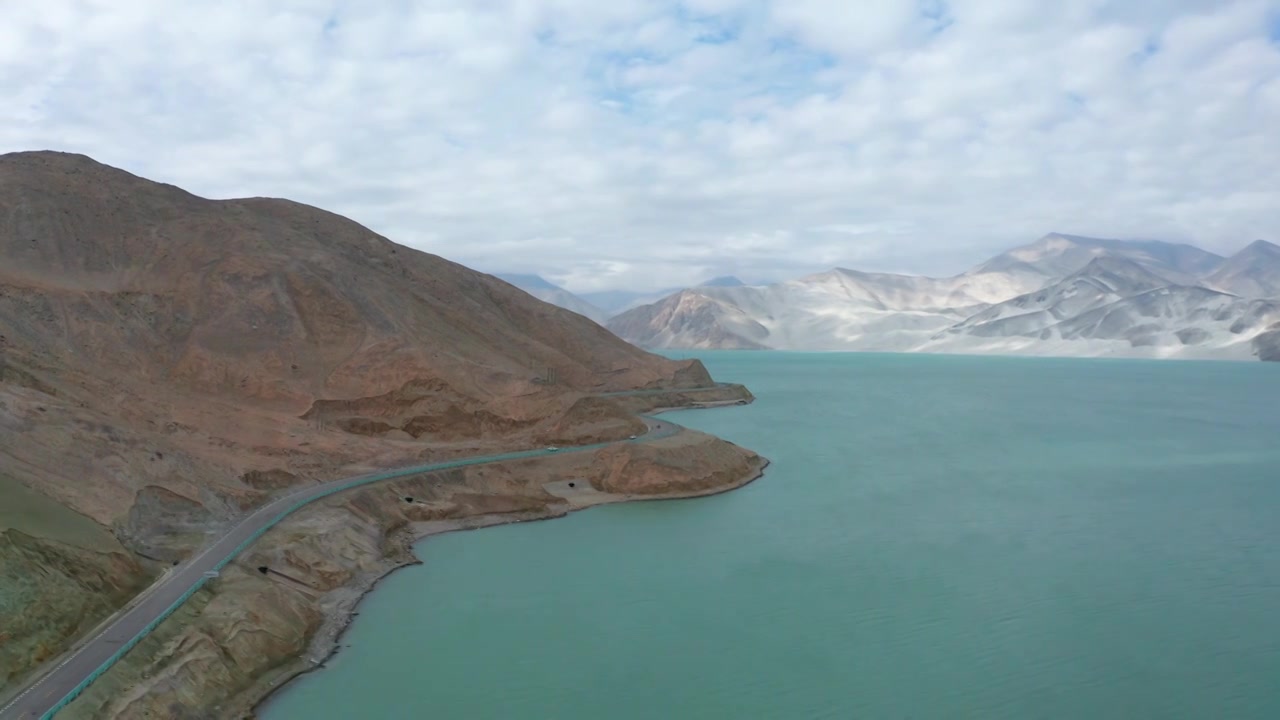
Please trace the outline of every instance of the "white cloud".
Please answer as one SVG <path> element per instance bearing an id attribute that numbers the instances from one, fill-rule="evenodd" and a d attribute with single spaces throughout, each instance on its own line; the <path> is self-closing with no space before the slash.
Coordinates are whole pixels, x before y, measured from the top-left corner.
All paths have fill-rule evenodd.
<path id="1" fill-rule="evenodd" d="M 788 0 L 773 4 L 773 18 L 784 31 L 790 31 L 801 41 L 815 48 L 845 56 L 856 56 L 892 48 L 902 42 L 914 27 L 925 24 L 916 3 L 897 0 L 860 0 L 854 3 L 843 0 Z"/>
<path id="2" fill-rule="evenodd" d="M 1280 6 L 1276 0 L 1086 0 L 1064 4 L 1017 0 L 884 1 L 784 0 L 508 0 L 365 3 L 343 0 L 201 3 L 192 1 L 0 0 L 0 151 L 49 147 L 72 150 L 208 196 L 283 195 L 347 214 L 396 240 L 484 269 L 541 271 L 583 291 L 617 285 L 656 289 L 731 271 L 757 278 L 793 275 L 839 265 L 902 271 L 952 272 L 1049 230 L 1189 240 L 1228 252 L 1257 237 L 1280 238 L 1280 50 L 1273 37 Z"/>

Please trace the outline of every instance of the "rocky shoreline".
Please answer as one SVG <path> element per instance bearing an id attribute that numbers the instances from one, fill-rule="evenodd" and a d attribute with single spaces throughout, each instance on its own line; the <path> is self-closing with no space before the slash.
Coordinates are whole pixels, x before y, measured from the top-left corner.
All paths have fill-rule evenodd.
<path id="1" fill-rule="evenodd" d="M 669 494 L 650 496 L 601 494 L 604 498 L 597 502 L 570 504 L 561 511 L 507 515 L 489 515 L 457 520 L 446 520 L 423 523 L 406 533 L 405 550 L 412 560 L 394 566 L 363 588 L 352 588 L 357 594 L 354 601 L 330 612 L 312 644 L 309 658 L 319 658 L 318 663 L 299 657 L 299 666 L 262 678 L 258 686 L 245 693 L 245 701 L 236 706 L 240 712 L 233 712 L 232 717 L 257 718 L 256 711 L 297 677 L 325 668 L 326 663 L 339 652 L 342 638 L 357 615 L 356 607 L 383 580 L 398 570 L 423 563 L 413 553 L 412 547 L 422 540 L 432 536 L 518 523 L 557 519 L 575 512 L 605 505 L 626 502 L 692 499 L 726 493 L 740 488 L 762 477 L 769 464 L 763 457 L 757 471 L 732 485 L 684 494 Z"/>
<path id="2" fill-rule="evenodd" d="M 361 599 L 392 571 L 421 562 L 413 555 L 413 544 L 431 535 L 509 523 L 549 519 L 598 505 L 629 501 L 690 498 L 728 492 L 760 477 L 768 461 L 754 453 L 701 433 L 685 430 L 675 436 L 648 443 L 624 444 L 585 454 L 568 454 L 415 476 L 342 493 L 301 510 L 268 533 L 60 714 L 60 718 L 253 718 L 254 708 L 293 678 L 320 667 L 335 653 Z M 665 395 L 628 402 L 631 413 L 750 403 L 750 394 L 707 402 Z"/>

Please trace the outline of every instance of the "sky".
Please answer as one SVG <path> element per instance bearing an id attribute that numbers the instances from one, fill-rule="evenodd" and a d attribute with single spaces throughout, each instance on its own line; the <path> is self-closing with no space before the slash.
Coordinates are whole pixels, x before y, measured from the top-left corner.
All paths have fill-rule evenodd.
<path id="1" fill-rule="evenodd" d="M 838 267 L 949 275 L 1052 231 L 1106 237 L 1171 239 L 1227 254 L 1260 237 L 1280 242 L 1280 0 L 683 0 L 390 0 L 376 3 L 327 0 L 0 0 L 0 150 L 69 150 L 208 197 L 278 196 L 341 212 L 396 241 L 490 272 L 536 272 L 574 291 L 667 288 L 731 273 L 757 283 Z"/>

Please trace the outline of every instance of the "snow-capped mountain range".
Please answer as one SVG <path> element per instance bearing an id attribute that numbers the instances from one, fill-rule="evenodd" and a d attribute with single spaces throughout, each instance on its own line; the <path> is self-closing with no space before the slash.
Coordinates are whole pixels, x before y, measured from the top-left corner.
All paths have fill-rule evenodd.
<path id="1" fill-rule="evenodd" d="M 861 272 L 839 268 L 790 281 L 764 286 L 702 287 L 679 290 L 652 304 L 632 308 L 610 319 L 606 326 L 624 339 L 647 348 L 905 351 L 1038 355 L 1266 359 L 1280 355 L 1280 246 L 1259 240 L 1228 259 L 1185 244 L 1097 239 L 1055 233 L 996 257 L 967 272 L 947 279 Z"/>

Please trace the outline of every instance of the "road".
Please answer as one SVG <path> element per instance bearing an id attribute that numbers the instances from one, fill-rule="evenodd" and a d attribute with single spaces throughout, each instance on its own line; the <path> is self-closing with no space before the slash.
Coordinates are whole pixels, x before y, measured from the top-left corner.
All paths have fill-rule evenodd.
<path id="1" fill-rule="evenodd" d="M 560 454 L 589 452 L 621 442 L 646 442 L 672 436 L 681 429 L 673 423 L 643 416 L 647 431 L 636 439 L 551 450 L 546 448 L 406 467 L 327 482 L 303 489 L 273 501 L 255 511 L 197 555 L 176 567 L 139 597 L 133 606 L 118 616 L 50 671 L 35 680 L 0 711 L 0 720 L 32 720 L 50 718 L 75 697 L 227 564 L 268 530 L 294 511 L 310 503 L 338 492 L 373 483 L 440 470 Z"/>

